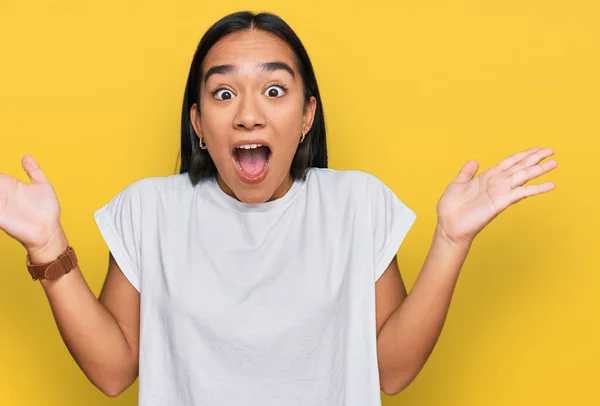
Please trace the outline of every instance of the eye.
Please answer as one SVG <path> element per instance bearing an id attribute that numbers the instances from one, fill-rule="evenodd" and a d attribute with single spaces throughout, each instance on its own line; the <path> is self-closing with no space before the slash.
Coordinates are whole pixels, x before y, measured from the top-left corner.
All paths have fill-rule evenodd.
<path id="1" fill-rule="evenodd" d="M 265 93 L 268 97 L 275 98 L 277 98 L 282 96 L 285 94 L 285 90 L 282 86 L 276 85 L 275 85 L 268 87 Z"/>
<path id="2" fill-rule="evenodd" d="M 220 89 L 214 92 L 214 94 L 216 99 L 221 100 L 229 100 L 234 98 L 235 97 L 232 91 L 231 91 L 227 89 Z"/>

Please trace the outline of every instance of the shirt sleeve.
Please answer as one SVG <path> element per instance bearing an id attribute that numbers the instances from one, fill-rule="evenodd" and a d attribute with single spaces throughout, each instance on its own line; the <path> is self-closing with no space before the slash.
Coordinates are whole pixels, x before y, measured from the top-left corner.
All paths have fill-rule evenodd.
<path id="1" fill-rule="evenodd" d="M 142 209 L 141 204 L 142 200 L 140 184 L 136 182 L 128 187 L 116 196 L 107 204 L 96 211 L 94 215 L 97 226 L 111 253 L 123 273 L 136 290 L 140 291 L 141 284 L 140 263 L 141 221 Z"/>
<path id="2" fill-rule="evenodd" d="M 416 214 L 405 204 L 399 199 L 393 191 L 377 178 L 373 178 L 369 185 L 371 208 L 374 251 L 374 260 L 375 280 L 377 280 L 386 270 L 399 249 L 400 246 L 410 229 L 416 219 Z"/>

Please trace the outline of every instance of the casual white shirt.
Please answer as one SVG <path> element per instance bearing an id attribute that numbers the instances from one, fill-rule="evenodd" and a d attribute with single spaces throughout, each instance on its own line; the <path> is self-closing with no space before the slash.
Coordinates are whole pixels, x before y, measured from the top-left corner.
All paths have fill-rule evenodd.
<path id="1" fill-rule="evenodd" d="M 375 177 L 364 172 L 309 169 L 306 181 L 296 181 L 282 198 L 262 204 L 245 204 L 224 193 L 214 180 L 203 181 L 194 187 L 186 174 L 142 179 L 130 185 L 94 214 L 100 231 L 121 270 L 141 295 L 139 383 L 139 406 L 191 405 L 204 406 L 381 406 L 376 347 L 375 282 L 387 268 L 417 216 L 391 190 Z"/>

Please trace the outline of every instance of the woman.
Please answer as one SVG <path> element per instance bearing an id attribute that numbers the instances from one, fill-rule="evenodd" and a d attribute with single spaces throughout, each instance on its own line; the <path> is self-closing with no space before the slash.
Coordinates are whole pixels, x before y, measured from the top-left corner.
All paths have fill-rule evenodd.
<path id="1" fill-rule="evenodd" d="M 554 184 L 523 185 L 557 167 L 550 149 L 535 148 L 517 154 L 476 176 L 478 164 L 469 160 L 443 194 L 437 206 L 438 221 L 430 250 L 411 294 L 407 295 L 394 257 L 416 216 L 377 178 L 362 172 L 327 170 L 325 123 L 316 79 L 308 56 L 299 39 L 285 22 L 271 14 L 234 13 L 217 22 L 202 38 L 191 65 L 182 112 L 182 167 L 179 175 L 143 179 L 134 183 L 95 213 L 96 222 L 110 250 L 108 273 L 99 299 L 93 295 L 81 274 L 75 253 L 60 226 L 60 206 L 53 189 L 34 159 L 27 155 L 22 162 L 32 184 L 24 184 L 4 174 L 0 178 L 0 228 L 26 247 L 29 273 L 43 285 L 65 344 L 89 380 L 107 395 L 116 396 L 140 377 L 139 405 L 380 405 L 380 390 L 393 395 L 407 386 L 423 367 L 441 331 L 459 272 L 475 236 L 497 215 L 520 199 L 553 190 Z"/>

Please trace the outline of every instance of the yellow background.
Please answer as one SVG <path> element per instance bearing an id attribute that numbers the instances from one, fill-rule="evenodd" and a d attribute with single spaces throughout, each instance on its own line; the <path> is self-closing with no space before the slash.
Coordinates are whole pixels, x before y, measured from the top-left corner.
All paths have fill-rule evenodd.
<path id="1" fill-rule="evenodd" d="M 395 398 L 384 397 L 384 405 L 504 405 L 600 405 L 598 390 L 600 355 L 599 167 L 600 9 L 596 1 L 447 1 L 359 2 L 349 3 L 261 1 L 3 1 L 0 7 L 0 170 L 25 180 L 19 161 L 25 152 L 36 156 L 57 190 L 63 209 L 63 224 L 73 245 L 77 247 L 83 271 L 94 291 L 98 294 L 107 267 L 107 250 L 93 221 L 93 212 L 135 179 L 174 173 L 178 149 L 180 106 L 189 65 L 200 35 L 217 19 L 239 8 L 279 13 L 298 33 L 312 57 L 322 92 L 328 128 L 331 167 L 363 169 L 381 177 L 418 215 L 418 220 L 399 253 L 400 266 L 407 284 L 412 287 L 430 243 L 438 197 L 465 161 L 474 157 L 486 168 L 512 153 L 536 145 L 555 147 L 560 168 L 543 179 L 556 181 L 557 191 L 519 203 L 495 220 L 479 237 L 463 270 L 444 332 L 429 362 L 413 384 Z M 135 405 L 137 384 L 116 400 L 107 399 L 86 380 L 62 343 L 42 290 L 26 273 L 22 246 L 2 234 L 0 238 L 0 405 Z"/>

